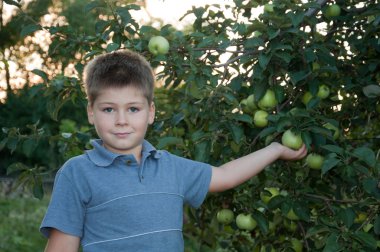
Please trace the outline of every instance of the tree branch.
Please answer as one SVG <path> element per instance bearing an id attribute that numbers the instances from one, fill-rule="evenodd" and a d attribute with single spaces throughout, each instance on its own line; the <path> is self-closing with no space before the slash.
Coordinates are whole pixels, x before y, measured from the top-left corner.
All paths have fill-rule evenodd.
<path id="1" fill-rule="evenodd" d="M 309 17 L 314 15 L 329 1 L 327 0 L 317 0 L 317 4 L 318 4 L 322 7 L 320 8 L 310 8 L 305 14 L 305 16 Z"/>

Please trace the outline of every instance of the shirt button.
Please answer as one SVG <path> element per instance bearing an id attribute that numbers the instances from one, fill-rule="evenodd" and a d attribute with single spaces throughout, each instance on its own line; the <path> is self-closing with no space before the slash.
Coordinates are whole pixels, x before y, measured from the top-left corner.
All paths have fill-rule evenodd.
<path id="1" fill-rule="evenodd" d="M 132 161 L 131 160 L 127 160 L 126 163 L 126 165 L 129 165 L 127 166 L 131 165 Z"/>

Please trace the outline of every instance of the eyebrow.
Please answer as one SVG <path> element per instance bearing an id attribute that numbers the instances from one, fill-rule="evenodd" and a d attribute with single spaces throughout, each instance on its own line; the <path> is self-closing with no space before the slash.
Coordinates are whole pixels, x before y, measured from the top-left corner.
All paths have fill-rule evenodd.
<path id="1" fill-rule="evenodd" d="M 101 105 L 113 105 L 118 103 L 110 102 L 102 102 L 98 104 Z M 139 102 L 135 101 L 137 102 L 133 102 L 125 103 L 128 105 L 140 104 L 144 104 L 144 102 Z"/>

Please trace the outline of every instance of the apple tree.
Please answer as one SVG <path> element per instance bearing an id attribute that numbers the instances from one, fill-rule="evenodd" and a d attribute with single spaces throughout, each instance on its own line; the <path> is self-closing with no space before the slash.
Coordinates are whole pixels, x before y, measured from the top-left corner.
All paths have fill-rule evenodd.
<path id="1" fill-rule="evenodd" d="M 72 102 L 85 103 L 80 83 L 84 64 L 95 55 L 120 49 L 134 50 L 145 56 L 156 71 L 158 85 L 155 96 L 157 118 L 147 137 L 158 148 L 167 149 L 173 153 L 217 166 L 277 141 L 296 149 L 304 142 L 310 154 L 305 160 L 294 162 L 277 161 L 243 185 L 223 193 L 209 195 L 200 209 L 186 209 L 184 234 L 187 251 L 378 251 L 380 230 L 380 125 L 379 99 L 380 95 L 380 25 L 380 5 L 378 0 L 366 1 L 336 0 L 299 1 L 295 0 L 251 1 L 235 0 L 226 5 L 208 5 L 193 8 L 184 15 L 195 18 L 192 25 L 181 31 L 166 23 L 158 29 L 151 25 L 137 23 L 132 14 L 141 8 L 137 5 L 127 5 L 117 1 L 98 1 L 90 1 L 84 9 L 90 13 L 96 10 L 100 14 L 95 26 L 96 35 L 72 34 L 68 26 L 40 27 L 50 32 L 54 51 L 75 50 L 75 58 L 70 59 L 78 75 L 48 75 L 42 70 L 33 70 L 45 85 L 44 92 L 53 106 L 52 113 L 60 124 L 59 108 L 64 104 Z M 40 135 L 59 147 L 59 151 L 68 158 L 81 152 L 95 132 L 84 126 L 71 132 L 59 132 L 55 135 Z M 7 129 L 8 134 L 1 142 L 5 148 L 9 139 L 20 139 L 13 129 Z M 23 174 L 31 169 L 16 163 L 9 170 Z M 45 171 L 54 172 L 58 167 L 45 167 Z"/>

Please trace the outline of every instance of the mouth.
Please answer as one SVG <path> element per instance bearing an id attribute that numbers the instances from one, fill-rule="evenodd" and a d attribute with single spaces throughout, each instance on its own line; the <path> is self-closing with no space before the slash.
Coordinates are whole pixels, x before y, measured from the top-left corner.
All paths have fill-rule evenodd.
<path id="1" fill-rule="evenodd" d="M 129 136 L 131 133 L 127 132 L 122 132 L 120 133 L 114 133 L 115 136 L 122 138 Z"/>

